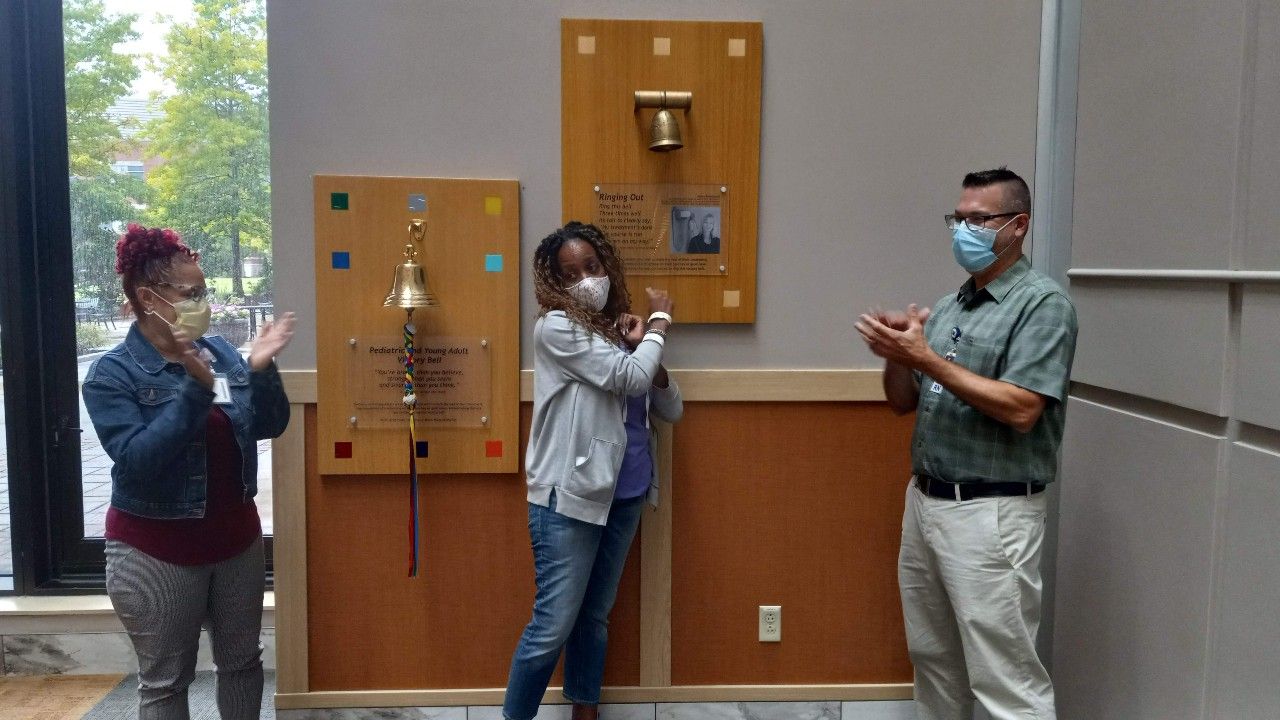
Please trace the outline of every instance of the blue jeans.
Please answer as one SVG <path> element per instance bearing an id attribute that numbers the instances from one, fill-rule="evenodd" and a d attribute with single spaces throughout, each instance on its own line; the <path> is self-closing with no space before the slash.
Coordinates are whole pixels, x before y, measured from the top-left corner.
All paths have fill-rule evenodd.
<path id="1" fill-rule="evenodd" d="M 573 703 L 597 704 L 599 700 L 608 635 L 608 619 L 628 552 L 644 506 L 644 496 L 613 502 L 606 525 L 599 526 L 556 514 L 554 493 L 548 508 L 529 503 L 529 527 L 535 563 L 536 593 L 532 619 L 523 632 L 512 661 L 502 714 L 509 720 L 530 720 L 536 713 L 563 648 L 565 652 L 564 696 Z"/>

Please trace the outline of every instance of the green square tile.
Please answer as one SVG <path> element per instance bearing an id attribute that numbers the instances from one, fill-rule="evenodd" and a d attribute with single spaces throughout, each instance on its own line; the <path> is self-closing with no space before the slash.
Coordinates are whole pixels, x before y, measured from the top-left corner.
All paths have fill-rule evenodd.
<path id="1" fill-rule="evenodd" d="M 349 210 L 349 202 L 348 193 L 340 193 L 336 192 L 331 194 L 331 209 L 336 210 Z"/>

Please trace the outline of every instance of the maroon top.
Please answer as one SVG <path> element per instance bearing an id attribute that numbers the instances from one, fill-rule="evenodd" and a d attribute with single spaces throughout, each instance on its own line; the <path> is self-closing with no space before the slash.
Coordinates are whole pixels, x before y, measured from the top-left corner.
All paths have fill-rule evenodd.
<path id="1" fill-rule="evenodd" d="M 200 565 L 220 562 L 235 557 L 249 548 L 261 533 L 260 519 L 253 499 L 243 500 L 242 461 L 230 419 L 216 404 L 209 412 L 206 431 L 206 462 L 207 474 L 205 515 L 201 518 L 166 519 L 144 518 L 110 507 L 106 517 L 105 538 L 122 542 L 161 561 L 181 565 Z"/>

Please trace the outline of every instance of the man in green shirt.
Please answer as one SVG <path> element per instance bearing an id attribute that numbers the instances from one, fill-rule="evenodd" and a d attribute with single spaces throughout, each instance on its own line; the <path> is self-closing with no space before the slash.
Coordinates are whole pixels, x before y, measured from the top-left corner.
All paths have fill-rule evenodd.
<path id="1" fill-rule="evenodd" d="M 1077 327 L 1074 307 L 1059 285 L 1032 268 L 1021 247 L 1030 226 L 1030 196 L 1026 183 L 1012 171 L 1003 168 L 967 174 L 955 212 L 946 216 L 956 260 L 971 276 L 957 292 L 940 298 L 933 312 L 911 305 L 906 312 L 877 312 L 861 315 L 855 326 L 874 354 L 885 359 L 884 388 L 890 406 L 898 414 L 917 412 L 912 447 L 913 478 L 908 487 L 899 562 L 899 580 L 909 652 L 915 668 L 915 699 L 920 720 L 969 720 L 975 696 L 993 717 L 1056 719 L 1052 683 L 1035 650 L 1041 603 L 1040 553 L 1044 530 L 1045 486 L 1055 478 Z"/>

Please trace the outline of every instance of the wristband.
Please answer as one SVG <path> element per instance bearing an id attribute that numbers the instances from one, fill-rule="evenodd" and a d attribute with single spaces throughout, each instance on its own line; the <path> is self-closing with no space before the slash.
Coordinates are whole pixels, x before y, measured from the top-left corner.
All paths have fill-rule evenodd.
<path id="1" fill-rule="evenodd" d="M 672 316 L 666 312 L 658 311 L 654 311 L 649 317 L 647 322 L 652 322 L 656 319 L 666 320 L 668 322 L 674 324 Z"/>
<path id="2" fill-rule="evenodd" d="M 643 336 L 642 341 L 646 340 L 655 341 L 661 346 L 665 346 L 665 337 L 655 331 L 649 331 Z"/>

